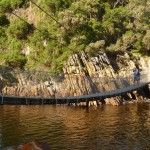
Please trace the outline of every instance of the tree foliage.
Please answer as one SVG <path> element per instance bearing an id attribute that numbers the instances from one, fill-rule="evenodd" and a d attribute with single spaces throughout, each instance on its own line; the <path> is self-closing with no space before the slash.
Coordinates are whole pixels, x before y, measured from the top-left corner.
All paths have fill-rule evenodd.
<path id="1" fill-rule="evenodd" d="M 6 15 L 5 15 L 1 13 L 0 14 L 0 26 L 4 26 L 9 24 L 9 20 L 7 19 Z"/>
<path id="2" fill-rule="evenodd" d="M 20 8 L 24 6 L 28 6 L 28 0 L 1 0 L 0 3 L 0 10 L 5 12 L 9 12 L 17 8 Z"/>
<path id="3" fill-rule="evenodd" d="M 20 21 L 17 17 L 17 19 L 10 20 L 12 21 L 9 27 L 8 26 L 6 33 L 7 31 L 8 36 L 11 36 L 12 38 L 23 39 L 27 38 L 27 36 L 30 32 L 30 31 L 32 28 L 30 25 L 23 21 Z"/>
<path id="4" fill-rule="evenodd" d="M 92 56 L 101 51 L 115 53 L 120 52 L 134 52 L 135 50 L 142 54 L 146 54 L 150 52 L 150 12 L 150 0 L 76 0 L 39 0 L 38 2 L 34 1 L 48 13 L 46 14 L 40 9 L 36 7 L 33 3 L 29 6 L 28 0 L 0 0 L 0 46 L 1 62 L 4 62 L 10 65 L 29 68 L 33 68 L 37 69 L 41 66 L 53 71 L 60 72 L 62 68 L 69 56 L 75 53 L 80 54 L 84 51 Z M 11 14 L 11 12 L 15 13 L 25 21 Z M 28 24 L 29 20 L 33 25 Z M 29 9 L 32 13 L 28 13 Z"/>

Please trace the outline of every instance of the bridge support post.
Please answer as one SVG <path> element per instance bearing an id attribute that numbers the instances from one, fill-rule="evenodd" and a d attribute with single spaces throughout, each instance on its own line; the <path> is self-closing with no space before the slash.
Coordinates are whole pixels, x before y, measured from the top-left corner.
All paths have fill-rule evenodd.
<path id="1" fill-rule="evenodd" d="M 89 101 L 86 97 L 86 107 L 89 107 Z"/>
<path id="2" fill-rule="evenodd" d="M 4 102 L 3 97 L 2 95 L 1 100 L 1 101 L 2 106 Z"/>
<path id="3" fill-rule="evenodd" d="M 75 106 L 78 106 L 78 99 L 77 97 L 75 104 Z"/>
<path id="4" fill-rule="evenodd" d="M 106 104 L 105 99 L 106 98 L 100 98 L 100 101 L 102 105 L 105 105 Z"/>
<path id="5" fill-rule="evenodd" d="M 71 105 L 70 101 L 71 100 L 67 99 L 67 105 Z"/>
<path id="6" fill-rule="evenodd" d="M 100 101 L 96 99 L 96 104 L 98 108 L 100 106 L 99 102 Z"/>
<path id="7" fill-rule="evenodd" d="M 55 99 L 56 104 L 55 102 L 56 106 L 57 104 L 57 99 Z"/>
<path id="8" fill-rule="evenodd" d="M 28 101 L 26 97 L 26 105 L 28 105 Z"/>

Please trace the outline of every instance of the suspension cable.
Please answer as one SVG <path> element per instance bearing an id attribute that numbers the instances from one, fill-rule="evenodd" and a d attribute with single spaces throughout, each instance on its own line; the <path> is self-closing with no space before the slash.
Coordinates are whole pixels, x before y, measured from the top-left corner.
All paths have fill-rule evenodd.
<path id="1" fill-rule="evenodd" d="M 40 32 L 44 33 L 42 32 L 44 31 L 42 31 L 34 26 L 35 25 L 32 25 L 22 18 L 13 12 L 10 12 L 14 15 L 27 24 L 31 26 Z"/>
<path id="2" fill-rule="evenodd" d="M 43 9 L 41 7 L 31 0 L 30 0 L 33 4 L 46 14 L 52 19 L 57 22 L 60 26 L 65 27 L 63 28 L 67 31 L 69 30 L 59 22 L 53 17 Z"/>
<path id="3" fill-rule="evenodd" d="M 32 1 L 34 0 L 30 0 L 33 4 L 46 14 L 49 16 L 51 16 L 49 17 L 55 21 L 67 31 L 67 34 L 69 34 L 69 32 L 67 28 L 58 21 L 48 13 L 38 5 L 34 2 Z M 80 40 L 80 39 L 77 35 L 77 39 Z"/>
<path id="4" fill-rule="evenodd" d="M 15 13 L 13 12 L 10 13 L 12 14 L 27 24 L 31 26 L 35 29 L 42 33 L 46 32 L 39 29 L 33 25 L 32 25 L 22 18 Z M 56 40 L 56 38 L 49 35 L 49 39 L 50 37 L 51 39 L 56 41 L 58 43 L 63 46 L 66 46 L 60 42 Z M 68 47 L 67 48 L 70 50 L 73 50 Z M 47 33 L 49 34 L 48 30 Z"/>

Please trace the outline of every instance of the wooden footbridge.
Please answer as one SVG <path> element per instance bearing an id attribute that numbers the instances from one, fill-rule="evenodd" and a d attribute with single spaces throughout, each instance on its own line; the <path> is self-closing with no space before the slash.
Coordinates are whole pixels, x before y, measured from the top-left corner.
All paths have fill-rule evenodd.
<path id="1" fill-rule="evenodd" d="M 121 78 L 123 77 L 111 78 L 107 79 L 109 89 L 101 92 L 99 91 L 94 91 L 94 93 L 91 89 L 90 93 L 81 95 L 71 96 L 59 96 L 61 97 L 56 96 L 52 98 L 48 97 L 38 96 L 39 97 L 25 96 L 6 95 L 1 95 L 0 98 L 0 104 L 3 105 L 11 104 L 15 105 L 19 104 L 20 105 L 25 105 L 34 104 L 38 105 L 49 104 L 64 104 L 77 103 L 90 101 L 103 99 L 117 96 L 125 94 L 133 91 L 138 90 L 150 84 L 150 70 L 146 70 L 148 71 L 142 71 L 141 74 L 140 81 L 134 83 L 133 79 L 133 75 L 131 75 L 128 77 Z M 93 78 L 93 81 L 91 85 L 96 83 L 97 79 L 97 78 Z M 116 85 L 115 88 L 111 89 L 111 86 L 110 86 L 112 83 Z M 120 81 L 124 83 L 122 87 L 122 85 L 119 85 Z M 100 78 L 98 78 L 98 80 L 100 80 Z"/>

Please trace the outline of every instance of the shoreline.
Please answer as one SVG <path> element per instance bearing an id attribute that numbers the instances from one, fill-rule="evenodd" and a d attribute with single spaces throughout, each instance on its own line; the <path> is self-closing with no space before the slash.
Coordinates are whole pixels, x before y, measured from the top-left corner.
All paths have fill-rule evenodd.
<path id="1" fill-rule="evenodd" d="M 14 97 L 8 96 L 4 96 L 0 95 L 0 105 L 65 105 L 79 107 L 95 107 L 111 105 L 113 106 L 117 106 L 129 104 L 140 103 L 150 103 L 150 98 L 144 98 L 139 100 L 135 99 L 123 100 L 120 101 L 115 99 L 115 96 L 113 100 L 113 97 L 107 100 L 107 98 L 105 99 L 90 99 L 87 101 L 83 100 L 75 100 L 77 99 L 72 100 L 64 99 L 46 98 L 36 97 L 38 98 L 30 97 L 22 97 L 12 96 Z"/>

